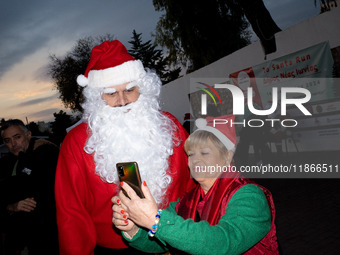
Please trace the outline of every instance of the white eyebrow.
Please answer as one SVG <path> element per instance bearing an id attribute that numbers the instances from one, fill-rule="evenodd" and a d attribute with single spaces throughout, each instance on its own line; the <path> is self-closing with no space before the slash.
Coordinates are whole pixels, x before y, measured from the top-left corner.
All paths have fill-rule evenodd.
<path id="1" fill-rule="evenodd" d="M 132 88 L 133 87 L 137 86 L 137 82 L 135 81 L 131 82 L 130 83 L 126 85 L 126 90 L 128 90 Z"/>
<path id="2" fill-rule="evenodd" d="M 104 88 L 103 92 L 106 94 L 113 93 L 117 92 L 116 91 L 116 89 L 114 88 Z"/>

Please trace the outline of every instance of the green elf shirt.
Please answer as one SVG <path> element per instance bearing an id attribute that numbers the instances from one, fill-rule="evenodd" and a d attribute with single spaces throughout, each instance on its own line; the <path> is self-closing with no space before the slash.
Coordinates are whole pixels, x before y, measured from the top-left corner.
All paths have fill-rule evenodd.
<path id="1" fill-rule="evenodd" d="M 212 226 L 206 221 L 195 222 L 191 219 L 184 219 L 176 214 L 175 207 L 178 201 L 170 203 L 168 208 L 163 210 L 155 237 L 149 238 L 147 229 L 140 229 L 130 240 L 124 233 L 123 235 L 126 240 L 130 242 L 130 246 L 146 252 L 159 253 L 167 251 L 171 247 L 185 252 L 191 254 L 240 254 L 246 251 L 260 241 L 269 231 L 271 227 L 271 214 L 268 203 L 263 191 L 257 185 L 247 184 L 234 193 L 227 206 L 225 214 L 221 218 L 217 225 Z"/>

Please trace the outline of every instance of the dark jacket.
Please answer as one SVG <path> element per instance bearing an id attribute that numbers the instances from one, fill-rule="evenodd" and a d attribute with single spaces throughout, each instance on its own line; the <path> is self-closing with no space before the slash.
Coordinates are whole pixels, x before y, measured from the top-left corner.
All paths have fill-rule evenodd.
<path id="1" fill-rule="evenodd" d="M 29 147 L 25 153 L 21 152 L 18 157 L 11 155 L 5 157 L 0 160 L 0 189 L 1 229 L 6 232 L 14 231 L 17 233 L 22 233 L 22 239 L 32 239 L 34 241 L 39 238 L 37 235 L 44 236 L 49 239 L 56 239 L 56 221 L 54 191 L 54 183 L 55 173 L 59 152 L 59 148 L 52 143 L 44 139 L 38 139 L 32 138 L 30 142 Z M 35 210 L 29 213 L 23 212 L 17 212 L 11 215 L 7 212 L 6 207 L 9 205 L 31 197 L 33 197 L 37 203 Z M 12 176 L 13 169 L 17 162 L 16 172 L 16 176 Z M 25 242 L 28 240 L 18 240 L 18 242 Z"/>

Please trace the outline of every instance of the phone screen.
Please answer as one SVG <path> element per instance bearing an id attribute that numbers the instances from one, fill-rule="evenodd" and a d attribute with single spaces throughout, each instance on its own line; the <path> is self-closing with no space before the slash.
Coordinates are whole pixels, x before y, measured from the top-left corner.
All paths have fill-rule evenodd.
<path id="1" fill-rule="evenodd" d="M 123 181 L 127 183 L 136 193 L 139 197 L 144 198 L 144 196 L 141 190 L 141 183 L 142 183 L 138 167 L 138 164 L 135 162 L 120 162 L 122 163 L 117 163 L 117 168 L 118 174 L 120 181 Z M 124 189 L 122 189 L 125 195 L 128 196 Z"/>

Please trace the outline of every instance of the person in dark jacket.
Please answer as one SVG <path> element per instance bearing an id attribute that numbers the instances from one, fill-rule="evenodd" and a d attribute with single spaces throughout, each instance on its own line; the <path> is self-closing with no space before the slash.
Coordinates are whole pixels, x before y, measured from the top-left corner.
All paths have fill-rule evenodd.
<path id="1" fill-rule="evenodd" d="M 1 128 L 1 135 L 4 143 L 9 151 L 9 155 L 0 159 L 0 197 L 1 223 L 5 246 L 5 254 L 17 254 L 27 246 L 30 255 L 39 254 L 57 254 L 58 248 L 54 193 L 54 178 L 59 152 L 59 148 L 54 144 L 44 139 L 39 139 L 33 138 L 31 133 L 21 120 L 14 119 L 4 122 Z"/>

